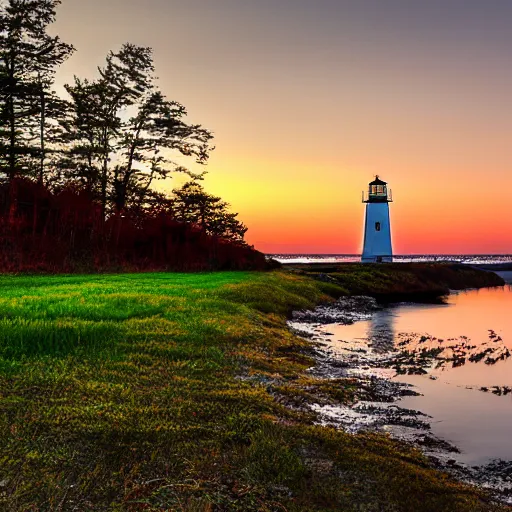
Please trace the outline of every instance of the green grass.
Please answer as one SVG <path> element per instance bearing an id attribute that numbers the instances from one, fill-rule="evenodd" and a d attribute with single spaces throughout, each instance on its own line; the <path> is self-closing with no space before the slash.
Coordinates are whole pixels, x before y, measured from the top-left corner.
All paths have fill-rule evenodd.
<path id="1" fill-rule="evenodd" d="M 0 510 L 12 511 L 231 510 L 248 511 L 409 510 L 413 511 L 493 510 L 483 493 L 463 486 L 430 469 L 421 454 L 379 435 L 352 436 L 313 424 L 313 415 L 283 406 L 284 401 L 308 399 L 316 388 L 326 400 L 350 400 L 355 393 L 351 381 L 317 382 L 304 376 L 304 370 L 312 364 L 306 342 L 293 336 L 285 327 L 285 316 L 292 308 L 306 308 L 344 292 L 340 287 L 284 272 L 266 273 L 228 272 L 207 274 L 161 274 L 31 277 L 1 276 L 0 282 Z"/>

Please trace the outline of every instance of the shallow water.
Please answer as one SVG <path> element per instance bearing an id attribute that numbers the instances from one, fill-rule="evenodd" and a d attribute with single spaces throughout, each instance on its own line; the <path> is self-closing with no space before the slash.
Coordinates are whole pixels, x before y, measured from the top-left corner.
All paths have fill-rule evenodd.
<path id="1" fill-rule="evenodd" d="M 428 375 L 398 375 L 392 379 L 413 384 L 423 396 L 403 398 L 399 403 L 404 408 L 416 409 L 433 417 L 432 426 L 433 433 L 458 447 L 462 452 L 459 460 L 471 464 L 483 464 L 493 459 L 512 460 L 512 394 L 497 396 L 490 391 L 482 392 L 481 387 L 506 386 L 512 387 L 512 356 L 492 364 L 486 364 L 486 357 L 475 363 L 466 358 L 466 363 L 454 368 L 451 362 L 430 370 Z M 509 349 L 512 353 L 512 286 L 501 288 L 474 290 L 453 294 L 445 305 L 419 305 L 403 304 L 377 312 L 370 320 L 361 321 L 351 325 L 329 325 L 324 328 L 333 334 L 332 339 L 341 352 L 359 347 L 376 352 L 394 349 L 400 350 L 400 343 L 408 342 L 428 348 L 462 344 L 464 348 L 469 347 L 475 355 L 489 348 L 500 353 Z"/>

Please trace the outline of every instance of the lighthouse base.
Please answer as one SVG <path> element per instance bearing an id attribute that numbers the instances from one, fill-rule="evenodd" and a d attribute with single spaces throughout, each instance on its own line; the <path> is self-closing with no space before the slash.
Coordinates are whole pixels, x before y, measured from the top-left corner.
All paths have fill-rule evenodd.
<path id="1" fill-rule="evenodd" d="M 387 202 L 369 202 L 366 206 L 365 233 L 362 255 L 362 262 L 369 263 L 392 262 L 393 253 L 392 248 L 390 223 L 389 206 Z"/>
<path id="2" fill-rule="evenodd" d="M 393 260 L 392 256 L 379 256 L 365 257 L 363 256 L 361 261 L 363 262 L 361 263 L 391 263 L 394 261 Z"/>

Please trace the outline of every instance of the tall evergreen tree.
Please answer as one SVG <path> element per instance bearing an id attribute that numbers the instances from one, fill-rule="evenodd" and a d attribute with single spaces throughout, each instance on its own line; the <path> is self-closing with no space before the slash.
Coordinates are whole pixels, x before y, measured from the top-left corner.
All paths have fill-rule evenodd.
<path id="1" fill-rule="evenodd" d="M 208 234 L 228 239 L 234 241 L 243 242 L 247 228 L 242 222 L 237 219 L 238 214 L 229 212 L 229 204 L 225 202 L 219 197 L 207 193 L 199 183 L 193 181 L 186 183 L 182 188 L 173 190 L 172 208 L 174 215 L 177 220 L 198 225 Z"/>
<path id="2" fill-rule="evenodd" d="M 194 157 L 196 161 L 202 164 L 206 163 L 210 150 L 211 133 L 199 125 L 188 125 L 184 120 L 187 113 L 184 107 L 176 102 L 168 100 L 156 87 L 151 49 L 125 43 L 119 52 L 110 52 L 104 67 L 99 69 L 100 77 L 92 82 L 75 78 L 75 83 L 66 87 L 71 99 L 70 117 L 64 124 L 70 144 L 67 166 L 70 177 L 88 186 L 100 200 L 104 211 L 121 211 L 127 208 L 142 208 L 153 194 L 152 186 L 156 180 L 168 177 L 171 172 L 185 172 L 191 174 L 187 169 L 173 161 L 173 155 L 179 154 Z"/>
<path id="3" fill-rule="evenodd" d="M 0 172 L 10 179 L 19 176 L 33 176 L 42 182 L 44 178 L 46 156 L 50 150 L 49 143 L 57 126 L 56 118 L 62 113 L 58 99 L 51 89 L 56 68 L 73 52 L 73 48 L 56 37 L 49 35 L 47 31 L 49 25 L 54 22 L 60 0 L 3 0 L 0 4 Z"/>

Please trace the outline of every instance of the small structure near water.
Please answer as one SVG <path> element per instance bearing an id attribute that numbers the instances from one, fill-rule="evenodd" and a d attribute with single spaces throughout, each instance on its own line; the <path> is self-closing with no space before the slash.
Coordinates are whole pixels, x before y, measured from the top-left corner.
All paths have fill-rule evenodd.
<path id="1" fill-rule="evenodd" d="M 366 203 L 365 229 L 362 262 L 392 262 L 393 255 L 392 250 L 390 221 L 389 204 L 392 200 L 391 190 L 388 190 L 387 183 L 383 181 L 377 175 L 375 180 L 369 184 L 369 189 L 366 195 L 363 191 L 363 203 Z"/>

